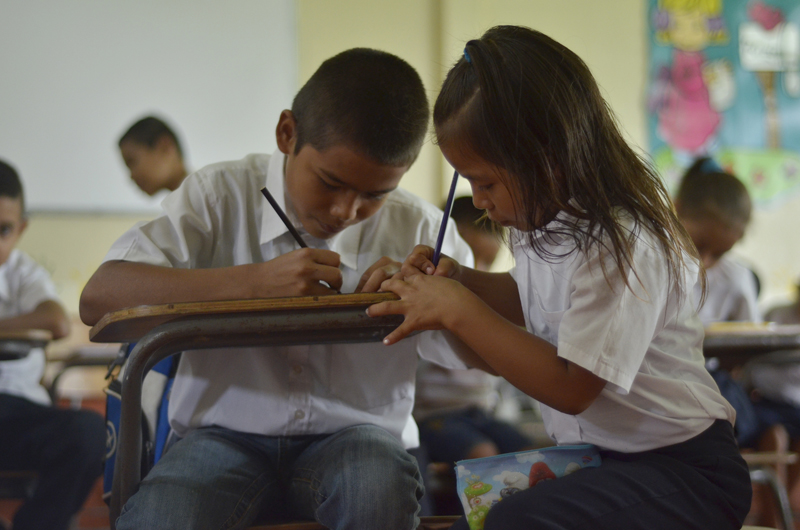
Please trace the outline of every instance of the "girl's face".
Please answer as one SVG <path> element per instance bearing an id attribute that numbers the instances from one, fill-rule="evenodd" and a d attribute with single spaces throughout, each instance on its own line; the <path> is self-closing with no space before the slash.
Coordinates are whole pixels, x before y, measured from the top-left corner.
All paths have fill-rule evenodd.
<path id="1" fill-rule="evenodd" d="M 512 196 L 505 183 L 509 181 L 509 175 L 505 170 L 479 157 L 470 150 L 447 144 L 441 144 L 440 149 L 447 160 L 458 173 L 469 182 L 472 189 L 473 203 L 475 207 L 486 211 L 489 218 L 493 221 L 505 227 L 514 227 L 525 231 L 527 223 L 521 222 L 516 210 Z"/>

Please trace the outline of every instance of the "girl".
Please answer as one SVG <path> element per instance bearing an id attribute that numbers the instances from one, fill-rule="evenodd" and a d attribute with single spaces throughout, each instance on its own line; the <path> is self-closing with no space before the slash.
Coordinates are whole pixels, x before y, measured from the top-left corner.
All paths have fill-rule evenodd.
<path id="1" fill-rule="evenodd" d="M 701 350 L 703 330 L 695 315 L 692 288 L 700 271 L 690 239 L 670 208 L 668 196 L 656 173 L 626 144 L 586 65 L 572 52 L 541 33 L 523 27 L 500 26 L 467 43 L 464 54 L 447 75 L 433 112 L 437 139 L 444 156 L 471 185 L 475 203 L 493 221 L 508 228 L 517 266 L 509 273 L 495 274 L 471 270 L 444 256 L 435 269 L 430 247 L 417 247 L 395 277 L 383 283 L 382 289 L 396 292 L 402 299 L 369 307 L 369 315 L 403 314 L 406 320 L 384 340 L 391 345 L 415 330 L 448 329 L 478 354 L 471 364 L 502 376 L 539 401 L 548 433 L 560 444 L 594 443 L 602 449 L 602 465 L 538 484 L 499 502 L 488 514 L 485 529 L 738 529 L 749 509 L 751 492 L 748 470 L 739 453 L 732 434 L 733 412 L 704 368 Z M 468 528 L 463 518 L 454 528 Z"/>

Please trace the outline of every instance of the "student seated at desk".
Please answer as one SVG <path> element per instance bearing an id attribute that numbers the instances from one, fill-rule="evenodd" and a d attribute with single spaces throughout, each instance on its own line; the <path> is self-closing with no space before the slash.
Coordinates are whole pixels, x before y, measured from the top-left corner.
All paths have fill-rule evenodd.
<path id="1" fill-rule="evenodd" d="M 761 322 L 761 317 L 757 304 L 757 285 L 753 272 L 730 257 L 728 251 L 743 237 L 750 220 L 752 207 L 750 196 L 744 185 L 733 175 L 723 172 L 711 158 L 705 157 L 696 160 L 682 178 L 674 201 L 677 213 L 697 249 L 706 272 L 706 297 L 697 312 L 705 327 L 714 322 L 727 321 Z M 701 284 L 695 286 L 695 302 L 701 302 Z"/>
<path id="2" fill-rule="evenodd" d="M 33 495 L 16 513 L 13 523 L 14 530 L 67 530 L 74 514 L 78 512 L 100 473 L 105 449 L 105 425 L 102 417 L 92 411 L 59 409 L 52 406 L 47 392 L 40 384 L 45 365 L 45 355 L 43 349 L 34 349 L 26 356 L 17 360 L 0 361 L 0 471 L 38 471 L 38 482 Z M 55 288 L 47 272 L 15 246 L 26 226 L 22 185 L 16 171 L 7 163 L 0 161 L 0 330 L 40 329 L 49 330 L 56 339 L 66 336 L 69 331 L 69 321 L 58 299 Z"/>
<path id="3" fill-rule="evenodd" d="M 280 115 L 276 130 L 278 151 L 212 165 L 192 174 L 162 202 L 163 215 L 122 235 L 82 292 L 81 315 L 86 324 L 94 324 L 108 311 L 143 304 L 344 293 L 375 291 L 419 241 L 435 243 L 443 212 L 397 186 L 416 158 L 426 135 L 429 113 L 425 91 L 417 72 L 403 60 L 388 53 L 363 48 L 348 50 L 324 62 Z M 116 529 L 243 528 L 256 519 L 272 521 L 288 518 L 315 520 L 332 529 L 415 529 L 422 487 L 416 462 L 405 450 L 418 444 L 417 428 L 411 415 L 414 399 L 414 375 L 419 355 L 449 367 L 464 368 L 443 333 L 423 333 L 394 349 L 377 343 L 248 348 L 231 351 L 189 351 L 182 354 L 169 405 L 169 423 L 179 437 L 143 481 L 117 521 Z M 259 190 L 266 186 L 310 247 L 302 249 Z M 451 224 L 445 236 L 444 251 L 472 262 L 470 251 Z"/>
<path id="4" fill-rule="evenodd" d="M 743 237 L 751 216 L 751 200 L 746 188 L 735 176 L 725 172 L 709 157 L 700 157 L 692 164 L 681 180 L 674 202 L 678 216 L 692 239 L 706 271 L 705 299 L 703 299 L 703 286 L 699 281 L 694 288 L 694 299 L 698 307 L 698 315 L 705 328 L 714 322 L 731 321 L 761 322 L 761 318 L 757 303 L 757 290 L 754 273 L 728 256 L 728 251 Z M 755 446 L 763 430 L 760 426 L 750 398 L 738 381 L 733 379 L 728 371 L 717 368 L 718 361 L 711 359 L 706 365 L 726 398 L 737 411 L 736 432 L 738 442 L 744 446 Z"/>
<path id="5" fill-rule="evenodd" d="M 532 447 L 533 443 L 514 426 L 494 417 L 492 409 L 496 403 L 498 378 L 478 369 L 450 370 L 426 361 L 421 361 L 417 372 L 414 416 L 419 425 L 422 445 L 431 461 L 452 463 L 459 460 L 492 456 L 502 453 L 518 451 Z M 477 270 L 489 271 L 500 249 L 502 227 L 494 228 L 489 220 L 484 218 L 484 212 L 473 205 L 471 197 L 465 196 L 454 199 L 451 214 L 460 234 L 472 249 Z"/>
<path id="6" fill-rule="evenodd" d="M 188 174 L 180 141 L 172 128 L 159 118 L 152 116 L 147 116 L 137 121 L 120 137 L 118 144 L 123 160 L 130 172 L 130 177 L 142 191 L 151 196 L 162 190 L 175 191 Z"/>

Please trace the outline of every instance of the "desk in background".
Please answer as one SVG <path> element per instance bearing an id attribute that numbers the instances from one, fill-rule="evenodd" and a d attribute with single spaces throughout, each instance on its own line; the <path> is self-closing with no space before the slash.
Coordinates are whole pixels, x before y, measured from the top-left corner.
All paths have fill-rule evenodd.
<path id="1" fill-rule="evenodd" d="M 715 358 L 719 360 L 720 367 L 728 370 L 745 364 L 752 359 L 768 353 L 784 350 L 800 350 L 800 325 L 782 325 L 771 323 L 720 322 L 713 324 L 707 328 L 703 345 L 703 351 L 706 358 Z"/>

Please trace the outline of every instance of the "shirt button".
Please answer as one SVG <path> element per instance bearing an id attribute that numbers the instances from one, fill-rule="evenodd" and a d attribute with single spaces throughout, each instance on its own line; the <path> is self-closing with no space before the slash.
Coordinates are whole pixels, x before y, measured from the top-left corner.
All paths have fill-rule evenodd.
<path id="1" fill-rule="evenodd" d="M 304 418 L 305 414 L 302 410 L 297 410 L 294 415 L 295 419 L 299 420 Z"/>
<path id="2" fill-rule="evenodd" d="M 298 375 L 302 373 L 303 372 L 303 368 L 301 365 L 297 364 L 293 366 L 292 370 L 295 375 Z"/>

